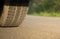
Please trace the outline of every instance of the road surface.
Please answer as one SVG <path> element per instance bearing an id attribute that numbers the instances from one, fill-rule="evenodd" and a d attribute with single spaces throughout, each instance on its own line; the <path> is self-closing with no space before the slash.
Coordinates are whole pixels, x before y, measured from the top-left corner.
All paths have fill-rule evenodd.
<path id="1" fill-rule="evenodd" d="M 26 17 L 22 24 L 18 27 L 9 27 L 11 28 L 7 27 L 5 28 L 0 27 L 0 39 L 60 39 L 60 17 L 49 17 L 35 16 L 28 16 L 30 15 L 26 16 Z"/>

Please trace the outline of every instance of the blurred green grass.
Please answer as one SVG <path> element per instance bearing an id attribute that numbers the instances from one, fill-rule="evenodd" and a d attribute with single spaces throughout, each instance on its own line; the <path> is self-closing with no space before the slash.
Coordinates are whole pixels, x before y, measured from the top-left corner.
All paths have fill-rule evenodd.
<path id="1" fill-rule="evenodd" d="M 44 16 L 55 17 L 60 17 L 60 13 L 50 12 L 51 13 L 46 12 L 42 12 L 38 13 L 34 12 L 34 13 L 28 15 L 40 16 Z"/>

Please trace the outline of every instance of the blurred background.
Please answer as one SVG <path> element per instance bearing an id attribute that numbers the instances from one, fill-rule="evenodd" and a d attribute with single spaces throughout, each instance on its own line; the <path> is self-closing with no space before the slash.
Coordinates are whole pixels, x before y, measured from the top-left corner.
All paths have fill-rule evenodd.
<path id="1" fill-rule="evenodd" d="M 36 0 L 32 1 L 32 3 L 30 5 L 30 9 L 28 14 L 30 15 L 41 16 L 55 16 L 60 17 L 60 0 Z"/>

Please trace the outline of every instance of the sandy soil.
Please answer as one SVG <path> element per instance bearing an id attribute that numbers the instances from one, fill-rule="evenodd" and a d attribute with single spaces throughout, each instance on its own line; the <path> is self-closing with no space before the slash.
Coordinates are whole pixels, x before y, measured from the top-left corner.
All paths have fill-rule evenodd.
<path id="1" fill-rule="evenodd" d="M 26 17 L 23 23 L 18 27 L 9 27 L 11 28 L 8 27 L 4 28 L 0 27 L 0 39 L 60 39 L 60 17 L 49 17 L 35 16 L 28 16 L 30 15 L 26 16 Z"/>

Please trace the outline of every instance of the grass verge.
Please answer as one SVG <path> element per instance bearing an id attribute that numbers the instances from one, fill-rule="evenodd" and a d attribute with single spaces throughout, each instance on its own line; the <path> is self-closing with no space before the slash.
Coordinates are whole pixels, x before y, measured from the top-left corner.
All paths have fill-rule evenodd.
<path id="1" fill-rule="evenodd" d="M 45 12 L 37 13 L 35 12 L 29 15 L 40 16 L 47 16 L 51 17 L 49 16 L 54 17 L 60 17 L 60 13 L 50 12 L 51 13 Z"/>

